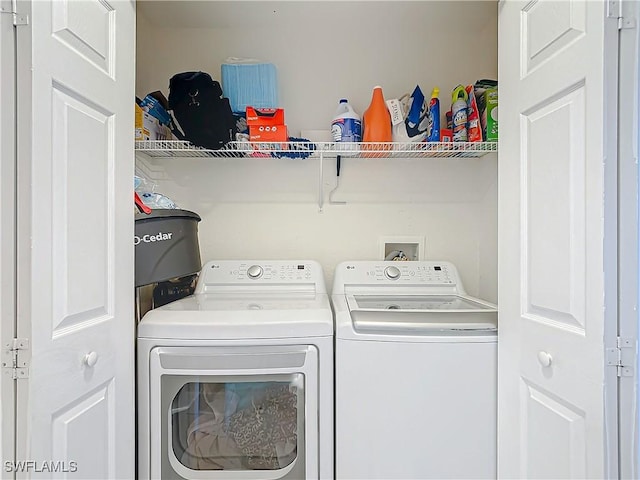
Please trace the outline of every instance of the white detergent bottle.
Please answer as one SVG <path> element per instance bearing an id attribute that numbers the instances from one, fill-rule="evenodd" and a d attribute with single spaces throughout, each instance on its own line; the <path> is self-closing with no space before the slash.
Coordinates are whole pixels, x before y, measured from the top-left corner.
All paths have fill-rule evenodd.
<path id="1" fill-rule="evenodd" d="M 331 128 L 333 141 L 338 143 L 353 142 L 361 142 L 362 138 L 362 129 L 360 116 L 355 112 L 346 99 L 341 99 L 335 115 L 332 121 Z M 338 145 L 339 150 L 354 151 L 358 149 L 358 145 Z"/>

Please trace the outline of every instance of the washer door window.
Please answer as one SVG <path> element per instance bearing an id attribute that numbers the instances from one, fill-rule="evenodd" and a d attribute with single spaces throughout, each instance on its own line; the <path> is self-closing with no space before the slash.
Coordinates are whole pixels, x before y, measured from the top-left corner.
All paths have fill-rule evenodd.
<path id="1" fill-rule="evenodd" d="M 317 477 L 317 458 L 307 458 L 306 452 L 318 450 L 312 445 L 307 447 L 307 441 L 317 440 L 317 414 L 305 420 L 305 412 L 317 407 L 317 384 L 310 388 L 310 383 L 317 382 L 317 352 L 314 347 L 255 347 L 251 349 L 228 347 L 159 347 L 152 351 L 151 377 L 159 378 L 159 402 L 154 400 L 152 379 L 151 422 L 153 430 L 156 403 L 160 438 L 159 450 L 152 448 L 152 465 L 160 463 L 160 478 L 210 479 L 215 478 L 269 479 Z M 152 371 L 157 368 L 160 375 L 156 377 Z"/>

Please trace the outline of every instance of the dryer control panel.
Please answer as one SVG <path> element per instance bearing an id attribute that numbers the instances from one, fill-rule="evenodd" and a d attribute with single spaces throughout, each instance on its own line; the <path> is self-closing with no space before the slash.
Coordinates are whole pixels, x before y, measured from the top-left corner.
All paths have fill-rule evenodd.
<path id="1" fill-rule="evenodd" d="M 226 260 L 208 262 L 202 269 L 195 293 L 206 293 L 224 288 L 230 292 L 234 287 L 242 290 L 265 287 L 281 286 L 286 290 L 297 291 L 311 285 L 316 293 L 326 293 L 324 282 L 324 277 L 321 266 L 315 261 L 308 260 L 294 261 L 252 260 L 242 261 L 232 261 Z"/>

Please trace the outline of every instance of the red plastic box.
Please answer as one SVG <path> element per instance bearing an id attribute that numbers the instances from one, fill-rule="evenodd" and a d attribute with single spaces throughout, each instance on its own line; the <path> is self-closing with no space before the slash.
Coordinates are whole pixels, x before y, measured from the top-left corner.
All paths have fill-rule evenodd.
<path id="1" fill-rule="evenodd" d="M 280 108 L 262 108 L 246 107 L 246 119 L 248 127 L 257 126 L 281 126 L 285 124 L 284 117 L 284 109 Z"/>

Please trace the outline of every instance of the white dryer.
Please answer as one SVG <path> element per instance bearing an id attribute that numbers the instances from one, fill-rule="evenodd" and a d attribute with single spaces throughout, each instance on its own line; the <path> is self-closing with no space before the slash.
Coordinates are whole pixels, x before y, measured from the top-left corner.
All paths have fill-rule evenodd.
<path id="1" fill-rule="evenodd" d="M 140 479 L 327 479 L 333 476 L 333 317 L 320 265 L 313 261 L 212 261 L 203 266 L 194 295 L 148 312 L 138 325 L 138 469 Z"/>
<path id="2" fill-rule="evenodd" d="M 336 476 L 337 480 L 370 479 L 424 479 L 463 478 L 484 479 L 496 477 L 497 313 L 495 305 L 466 295 L 455 266 L 447 262 L 377 262 L 355 261 L 340 264 L 336 269 L 332 298 L 336 322 Z"/>

